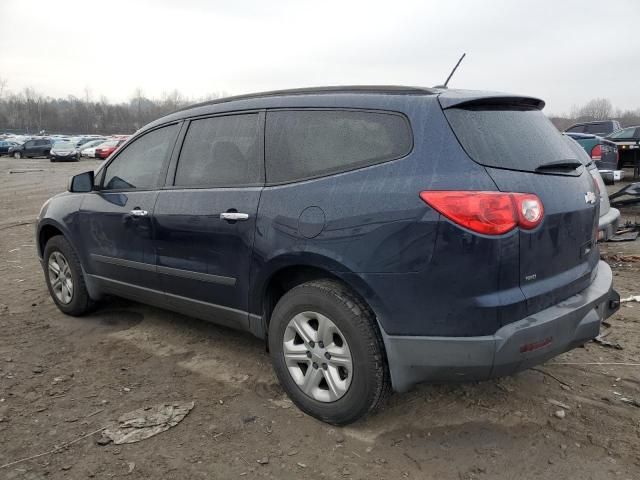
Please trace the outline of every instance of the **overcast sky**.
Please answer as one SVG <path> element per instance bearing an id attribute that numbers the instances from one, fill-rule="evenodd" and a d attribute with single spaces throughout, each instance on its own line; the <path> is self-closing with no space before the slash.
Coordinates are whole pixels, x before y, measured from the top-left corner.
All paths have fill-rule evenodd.
<path id="1" fill-rule="evenodd" d="M 498 90 L 539 96 L 547 102 L 546 112 L 560 114 L 595 97 L 608 97 L 617 108 L 640 108 L 640 0 L 559 1 L 535 0 L 493 1 L 357 1 L 163 0 L 0 0 L 0 78 L 6 79 L 8 90 L 17 91 L 28 86 L 48 96 L 83 96 L 86 87 L 97 100 L 103 94 L 112 101 L 127 101 L 138 86 L 148 97 L 160 97 L 163 92 L 178 89 L 183 95 L 195 98 L 222 91 L 232 94 L 293 87 L 344 84 L 396 84 L 430 86 L 443 82 L 462 51 L 468 54 L 449 87 Z"/>

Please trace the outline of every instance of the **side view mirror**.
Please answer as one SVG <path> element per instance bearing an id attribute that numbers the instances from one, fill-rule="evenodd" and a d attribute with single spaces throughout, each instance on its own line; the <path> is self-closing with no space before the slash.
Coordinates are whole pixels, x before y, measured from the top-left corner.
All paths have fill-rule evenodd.
<path id="1" fill-rule="evenodd" d="M 70 178 L 68 188 L 68 192 L 79 193 L 84 193 L 91 192 L 94 187 L 94 171 L 88 171 L 76 175 Z"/>

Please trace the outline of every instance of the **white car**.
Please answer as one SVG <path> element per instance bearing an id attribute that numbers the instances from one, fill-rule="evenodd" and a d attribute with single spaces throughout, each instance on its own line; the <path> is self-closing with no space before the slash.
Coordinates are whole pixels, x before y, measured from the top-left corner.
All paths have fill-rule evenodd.
<path id="1" fill-rule="evenodd" d="M 87 157 L 95 158 L 95 151 L 97 147 L 106 141 L 104 138 L 99 140 L 93 140 L 88 142 L 82 146 L 80 154 Z"/>

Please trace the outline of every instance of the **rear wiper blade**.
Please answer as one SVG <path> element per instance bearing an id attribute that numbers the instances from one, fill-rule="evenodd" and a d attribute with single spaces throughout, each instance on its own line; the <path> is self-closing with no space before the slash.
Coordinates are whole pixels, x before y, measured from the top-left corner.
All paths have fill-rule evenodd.
<path id="1" fill-rule="evenodd" d="M 542 164 L 536 168 L 536 171 L 547 170 L 574 170 L 583 165 L 582 162 L 575 160 L 558 160 L 560 161 L 555 161 Z"/>

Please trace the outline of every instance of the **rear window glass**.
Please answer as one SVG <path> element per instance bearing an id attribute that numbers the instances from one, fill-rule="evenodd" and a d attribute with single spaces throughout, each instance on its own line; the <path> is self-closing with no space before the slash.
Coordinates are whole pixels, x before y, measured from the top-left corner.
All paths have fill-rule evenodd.
<path id="1" fill-rule="evenodd" d="M 524 171 L 535 171 L 537 167 L 545 163 L 568 160 L 577 160 L 576 155 L 568 145 L 556 128 L 540 110 L 534 109 L 475 107 L 473 108 L 453 108 L 445 110 L 446 117 L 461 144 L 470 157 L 478 163 L 486 166 Z"/>
<path id="2" fill-rule="evenodd" d="M 303 111 L 275 111 L 267 113 L 266 136 L 266 153 L 267 181 L 271 183 L 290 182 L 358 168 L 402 157 L 410 152 L 412 145 L 412 137 L 409 123 L 403 116 L 391 113 L 333 110 L 305 110 Z"/>
<path id="3" fill-rule="evenodd" d="M 607 124 L 587 124 L 589 125 L 585 125 L 585 133 L 594 134 L 604 134 L 609 133 L 610 129 L 609 129 Z"/>

